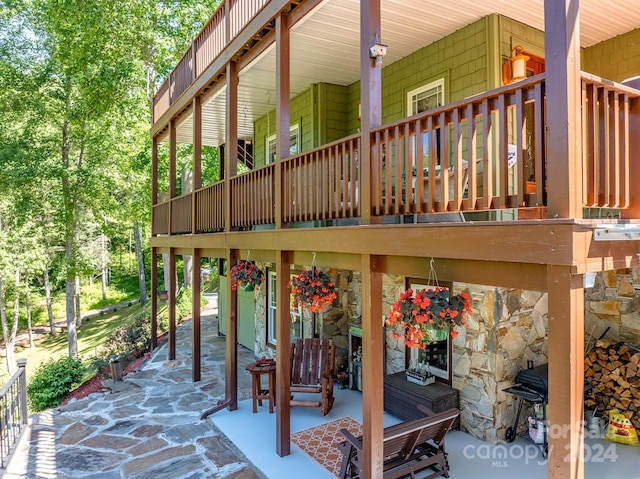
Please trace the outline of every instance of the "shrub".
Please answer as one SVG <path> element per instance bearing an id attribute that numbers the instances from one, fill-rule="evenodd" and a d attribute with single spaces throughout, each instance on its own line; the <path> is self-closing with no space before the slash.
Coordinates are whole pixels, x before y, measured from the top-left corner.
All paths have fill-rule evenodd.
<path id="1" fill-rule="evenodd" d="M 31 379 L 27 387 L 27 393 L 30 406 L 32 411 L 39 411 L 56 406 L 61 403 L 74 386 L 80 383 L 85 369 L 80 358 L 75 358 L 63 357 L 56 360 L 52 359 L 40 365 Z"/>

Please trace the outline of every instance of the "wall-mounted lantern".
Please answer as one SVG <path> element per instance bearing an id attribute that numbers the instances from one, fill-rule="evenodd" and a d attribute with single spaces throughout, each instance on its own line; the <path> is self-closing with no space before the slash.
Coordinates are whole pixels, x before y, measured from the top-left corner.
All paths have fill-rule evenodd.
<path id="1" fill-rule="evenodd" d="M 531 58 L 524 53 L 523 47 L 518 45 L 513 48 L 509 59 L 503 66 L 503 83 L 508 84 L 522 80 L 527 77 L 527 61 Z"/>

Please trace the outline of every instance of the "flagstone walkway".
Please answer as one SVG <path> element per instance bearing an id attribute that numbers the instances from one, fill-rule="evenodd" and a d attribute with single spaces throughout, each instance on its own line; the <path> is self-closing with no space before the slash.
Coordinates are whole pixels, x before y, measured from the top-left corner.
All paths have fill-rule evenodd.
<path id="1" fill-rule="evenodd" d="M 32 423 L 5 474 L 3 479 L 72 479 L 119 479 L 123 478 L 184 479 L 214 478 L 251 479 L 265 477 L 209 420 L 200 420 L 200 415 L 224 397 L 225 339 L 217 335 L 217 318 L 204 310 L 202 318 L 202 380 L 196 383 L 191 381 L 191 320 L 178 325 L 176 336 L 176 360 L 168 361 L 166 343 L 159 348 L 140 366 L 139 370 L 126 376 L 122 382 L 105 381 L 105 386 L 111 388 L 109 392 L 92 394 L 87 398 L 32 416 Z M 255 360 L 253 353 L 240 346 L 238 372 L 239 400 L 251 398 L 251 383 L 244 366 Z"/>

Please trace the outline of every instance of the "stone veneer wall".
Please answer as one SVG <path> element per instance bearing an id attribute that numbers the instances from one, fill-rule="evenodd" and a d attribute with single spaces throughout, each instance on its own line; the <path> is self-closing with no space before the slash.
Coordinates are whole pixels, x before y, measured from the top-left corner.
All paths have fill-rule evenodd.
<path id="1" fill-rule="evenodd" d="M 626 342 L 640 348 L 640 268 L 630 268 L 632 269 L 612 270 L 597 274 L 594 287 L 585 289 L 585 342 L 588 349 L 606 330 L 605 339 L 617 342 Z"/>
<path id="2" fill-rule="evenodd" d="M 513 384 L 516 374 L 522 369 L 527 367 L 527 361 L 531 359 L 536 367 L 547 362 L 547 294 L 537 292 L 455 283 L 453 288 L 455 294 L 465 291 L 471 296 L 473 312 L 468 318 L 468 328 L 460 328 L 460 334 L 453 342 L 453 386 L 460 391 L 461 424 L 463 429 L 478 438 L 493 443 L 504 440 L 506 429 L 514 424 L 518 398 L 502 391 Z"/>

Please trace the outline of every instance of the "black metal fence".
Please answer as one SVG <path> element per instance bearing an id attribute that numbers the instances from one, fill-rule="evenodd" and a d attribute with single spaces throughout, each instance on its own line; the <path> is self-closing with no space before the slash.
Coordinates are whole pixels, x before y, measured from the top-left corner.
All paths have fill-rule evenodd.
<path id="1" fill-rule="evenodd" d="M 18 369 L 0 392 L 0 472 L 2 472 L 7 466 L 12 453 L 17 444 L 19 439 L 27 424 L 28 418 L 27 393 L 26 386 L 26 359 L 20 359 L 17 361 Z"/>

